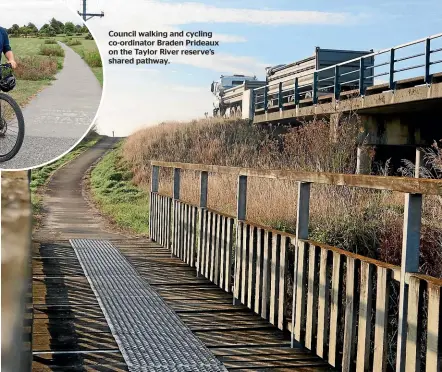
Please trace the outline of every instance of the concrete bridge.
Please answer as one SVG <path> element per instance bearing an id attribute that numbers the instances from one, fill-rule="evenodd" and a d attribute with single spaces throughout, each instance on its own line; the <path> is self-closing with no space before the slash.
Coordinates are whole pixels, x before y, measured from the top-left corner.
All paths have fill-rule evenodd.
<path id="1" fill-rule="evenodd" d="M 6 282 L 17 290 L 10 303 L 26 303 L 25 354 L 32 357 L 32 371 L 297 371 L 329 370 L 356 371 L 372 370 L 385 371 L 393 364 L 398 371 L 416 371 L 425 365 L 425 371 L 439 371 L 441 354 L 441 280 L 418 274 L 422 195 L 442 195 L 442 181 L 433 180 L 251 169 L 176 163 L 153 162 L 149 215 L 150 239 L 129 237 L 105 223 L 88 203 L 82 185 L 85 171 L 115 143 L 112 139 L 106 139 L 57 172 L 51 180 L 43 203 L 46 213 L 42 226 L 33 236 L 33 245 L 24 238 L 15 243 L 22 267 L 32 255 L 32 291 L 26 291 L 25 273 L 16 271 L 22 285 L 17 289 L 12 281 Z M 315 184 L 400 192 L 404 194 L 404 210 L 402 266 L 394 266 L 310 240 L 308 233 L 311 187 Z M 255 177 L 298 182 L 297 225 L 296 234 L 290 234 L 257 224 L 247 218 L 248 182 Z M 231 216 L 206 208 L 210 187 L 209 177 L 215 173 L 237 177 L 237 213 Z M 189 204 L 181 199 L 181 180 L 183 172 L 196 172 L 199 176 L 199 204 Z M 30 357 L 9 358 L 1 369 L 7 371 L 30 371 Z M 17 311 L 9 329 L 18 351 L 24 311 Z M 173 175 L 173 195 L 159 193 L 160 175 L 168 174 L 166 170 Z M 8 226 L 10 235 L 19 227 L 25 235 L 29 233 L 29 209 L 24 208 L 26 224 L 19 222 Z M 7 176 L 2 174 L 2 218 L 8 210 Z M 29 193 L 22 191 L 20 201 L 28 200 Z M 2 350 L 6 350 L 2 336 Z"/>
<path id="2" fill-rule="evenodd" d="M 308 72 L 297 78 L 280 83 L 246 91 L 243 96 L 243 118 L 252 119 L 254 124 L 277 125 L 296 124 L 316 117 L 330 119 L 332 133 L 342 117 L 354 112 L 360 116 L 362 127 L 361 144 L 376 146 L 381 149 L 383 159 L 397 155 L 414 161 L 415 148 L 431 145 L 442 137 L 442 127 L 439 123 L 442 112 L 442 33 L 426 38 L 369 54 L 365 56 L 312 72 Z M 307 79 L 315 81 L 313 87 L 302 86 L 297 82 Z M 358 63 L 359 69 L 344 73 L 339 73 L 347 67 Z M 386 81 L 367 87 L 367 81 L 382 78 Z M 330 86 L 319 88 L 320 83 L 328 82 Z M 367 172 L 368 164 L 359 171 Z M 358 89 L 347 89 L 356 85 Z M 368 163 L 368 159 L 363 159 L 362 163 Z M 374 60 L 374 64 L 366 62 Z"/>

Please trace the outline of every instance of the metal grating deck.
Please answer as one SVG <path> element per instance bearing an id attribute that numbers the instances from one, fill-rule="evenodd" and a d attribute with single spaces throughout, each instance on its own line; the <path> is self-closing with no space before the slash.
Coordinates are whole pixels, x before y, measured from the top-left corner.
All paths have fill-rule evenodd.
<path id="1" fill-rule="evenodd" d="M 74 249 L 92 289 L 95 294 L 112 332 L 130 371 L 215 371 L 228 371 L 179 318 L 176 314 L 140 275 L 119 251 L 107 240 L 71 239 L 70 243 Z"/>

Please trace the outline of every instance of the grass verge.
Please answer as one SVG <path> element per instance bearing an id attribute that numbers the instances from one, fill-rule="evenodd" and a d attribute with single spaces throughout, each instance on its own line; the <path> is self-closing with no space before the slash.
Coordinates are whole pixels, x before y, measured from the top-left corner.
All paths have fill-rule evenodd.
<path id="1" fill-rule="evenodd" d="M 121 146 L 116 149 L 106 154 L 91 172 L 90 181 L 90 189 L 92 198 L 101 212 L 108 217 L 121 228 L 130 232 L 142 235 L 148 235 L 148 217 L 149 195 L 146 189 L 135 186 L 132 182 L 133 173 L 129 171 L 126 163 L 122 160 L 121 151 Z"/>
<path id="2" fill-rule="evenodd" d="M 31 191 L 31 198 L 34 221 L 34 225 L 38 226 L 41 220 L 42 214 L 42 204 L 43 194 L 45 187 L 49 181 L 50 178 L 54 173 L 56 171 L 67 163 L 71 161 L 88 149 L 96 144 L 100 139 L 102 137 L 96 134 L 91 134 L 84 139 L 81 143 L 70 152 L 56 161 L 40 168 L 32 170 L 30 187 Z"/>

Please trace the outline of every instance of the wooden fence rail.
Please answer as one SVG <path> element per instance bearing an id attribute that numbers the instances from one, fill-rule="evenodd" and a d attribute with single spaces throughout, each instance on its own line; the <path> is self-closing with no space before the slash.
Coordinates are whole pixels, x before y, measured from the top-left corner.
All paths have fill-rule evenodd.
<path id="1" fill-rule="evenodd" d="M 292 336 L 292 346 L 296 340 L 342 371 L 386 371 L 388 367 L 401 371 L 439 371 L 441 354 L 441 306 L 440 291 L 442 280 L 418 274 L 422 196 L 426 193 L 442 195 L 442 181 L 412 179 L 410 186 L 402 179 L 366 176 L 332 175 L 286 172 L 280 174 L 284 177 L 299 180 L 296 234 L 288 234 L 246 220 L 248 176 L 277 178 L 278 172 L 191 164 L 152 162 L 152 181 L 150 215 L 150 233 L 153 240 L 170 249 L 172 253 L 197 270 L 197 275 L 202 275 L 227 292 L 233 292 L 234 304 L 242 303 L 280 329 L 288 329 Z M 310 187 L 312 180 L 338 186 L 348 186 L 405 192 L 402 267 L 392 265 L 309 240 L 308 234 Z M 238 175 L 237 216 L 229 216 L 207 208 L 208 178 L 213 171 Z M 200 205 L 191 205 L 180 200 L 180 176 L 183 169 L 200 172 Z M 160 167 L 174 168 L 174 189 L 173 198 L 158 193 Z M 293 271 L 287 269 L 293 265 Z"/>

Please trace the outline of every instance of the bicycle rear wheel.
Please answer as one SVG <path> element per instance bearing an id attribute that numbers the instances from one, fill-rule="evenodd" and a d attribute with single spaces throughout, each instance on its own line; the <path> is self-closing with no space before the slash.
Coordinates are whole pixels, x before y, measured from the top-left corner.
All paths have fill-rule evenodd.
<path id="1" fill-rule="evenodd" d="M 0 162 L 4 162 L 13 158 L 19 151 L 22 145 L 24 137 L 24 120 L 22 112 L 19 106 L 13 98 L 6 94 L 0 92 Z"/>

